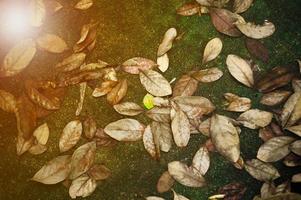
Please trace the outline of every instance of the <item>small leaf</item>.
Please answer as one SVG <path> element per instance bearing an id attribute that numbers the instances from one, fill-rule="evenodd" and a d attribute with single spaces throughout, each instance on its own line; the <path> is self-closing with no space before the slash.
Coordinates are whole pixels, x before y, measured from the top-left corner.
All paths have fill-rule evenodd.
<path id="1" fill-rule="evenodd" d="M 52 34 L 45 34 L 37 38 L 37 43 L 40 48 L 47 51 L 51 53 L 61 53 L 67 50 L 68 48 L 67 44 L 66 43 L 63 39 L 56 35 Z"/>
<path id="2" fill-rule="evenodd" d="M 293 175 L 292 180 L 293 183 L 300 183 L 301 181 L 301 173 Z"/>
<path id="3" fill-rule="evenodd" d="M 262 128 L 270 124 L 272 120 L 273 116 L 273 114 L 269 112 L 256 109 L 251 109 L 241 114 L 237 119 L 237 121 L 241 123 L 246 127 L 252 129 Z"/>
<path id="4" fill-rule="evenodd" d="M 139 75 L 140 76 L 140 80 L 142 84 L 149 93 L 155 96 L 159 96 L 159 97 L 163 96 L 167 96 L 172 94 L 172 90 L 169 82 L 159 73 L 155 71 L 151 70 L 147 70 L 145 71 L 141 71 Z"/>
<path id="5" fill-rule="evenodd" d="M 269 60 L 269 50 L 259 41 L 254 39 L 246 38 L 245 43 L 247 48 L 251 55 L 265 62 L 266 64 Z"/>
<path id="6" fill-rule="evenodd" d="M 213 60 L 221 53 L 222 47 L 223 46 L 222 41 L 218 38 L 212 38 L 207 44 L 204 51 L 202 63 L 203 65 Z"/>
<path id="7" fill-rule="evenodd" d="M 260 181 L 263 181 L 268 182 L 276 179 L 280 177 L 280 175 L 276 168 L 274 167 L 270 164 L 263 162 L 257 159 L 253 159 L 251 160 L 246 162 L 245 167 L 246 171 L 254 178 Z"/>
<path id="8" fill-rule="evenodd" d="M 109 81 L 106 81 L 102 82 L 100 87 L 96 87 L 93 92 L 92 95 L 94 97 L 100 97 L 105 95 L 109 93 L 118 83 L 117 81 L 107 80 Z"/>
<path id="9" fill-rule="evenodd" d="M 227 106 L 226 110 L 234 112 L 244 112 L 250 109 L 251 107 L 251 100 L 248 98 L 244 97 L 240 97 L 234 94 L 230 93 L 225 93 L 224 96 L 228 102 L 228 106 Z"/>
<path id="10" fill-rule="evenodd" d="M 49 137 L 49 129 L 47 123 L 45 123 L 41 125 L 37 128 L 35 130 L 33 133 L 33 137 L 34 135 L 36 139 L 37 139 L 38 143 L 42 145 L 46 145 L 47 142 Z"/>
<path id="11" fill-rule="evenodd" d="M 282 127 L 289 127 L 295 124 L 301 117 L 301 92 L 297 92 L 293 94 L 292 94 L 286 102 L 284 106 L 283 107 L 282 113 L 280 117 Z"/>
<path id="12" fill-rule="evenodd" d="M 177 14 L 179 15 L 186 16 L 190 16 L 198 14 L 202 13 L 201 12 L 201 8 L 202 6 L 196 2 L 192 1 L 194 2 L 189 2 L 184 4 L 180 7 L 177 10 Z"/>
<path id="13" fill-rule="evenodd" d="M 71 156 L 69 155 L 65 155 L 63 156 L 59 156 L 53 159 L 47 163 L 35 174 L 31 180 L 39 182 L 45 184 L 55 184 L 60 182 L 64 180 L 68 177 L 71 167 L 70 163 L 71 161 Z"/>
<path id="14" fill-rule="evenodd" d="M 60 152 L 65 152 L 69 150 L 77 144 L 77 143 L 80 139 L 82 132 L 82 124 L 79 120 L 75 120 L 70 122 L 64 127 L 64 128 L 62 133 L 60 137 L 59 144 Z"/>
<path id="15" fill-rule="evenodd" d="M 243 197 L 247 189 L 247 188 L 244 184 L 238 183 L 232 183 L 228 184 L 219 189 L 218 192 L 220 194 L 225 194 L 224 200 L 238 200 L 243 199 Z"/>
<path id="16" fill-rule="evenodd" d="M 96 180 L 93 179 L 88 176 L 88 175 L 85 174 L 81 176 L 72 181 L 71 185 L 69 189 L 69 194 L 72 199 L 74 199 L 77 197 L 86 197 L 92 194 L 95 190 L 97 185 Z"/>
<path id="17" fill-rule="evenodd" d="M 125 79 L 123 79 L 107 94 L 107 101 L 112 105 L 118 104 L 125 96 L 127 92 L 128 86 L 127 80 Z"/>
<path id="18" fill-rule="evenodd" d="M 173 44 L 173 40 L 177 37 L 177 30 L 175 28 L 171 28 L 167 30 L 161 43 L 158 48 L 157 55 L 159 57 L 163 55 L 171 49 Z"/>
<path id="19" fill-rule="evenodd" d="M 290 91 L 278 90 L 277 90 L 272 92 L 264 94 L 261 99 L 260 102 L 261 104 L 269 106 L 275 106 L 280 104 L 284 102 L 291 94 L 291 92 Z"/>
<path id="20" fill-rule="evenodd" d="M 242 13 L 249 9 L 250 5 L 251 6 L 253 2 L 253 0 L 234 0 L 234 12 L 237 13 Z"/>
<path id="21" fill-rule="evenodd" d="M 113 108 L 114 106 L 115 111 L 119 113 L 120 114 L 128 116 L 135 116 L 140 114 L 144 111 L 143 108 L 142 108 L 137 104 L 133 102 L 122 102 L 124 103 L 114 105 Z"/>
<path id="22" fill-rule="evenodd" d="M 135 57 L 125 61 L 122 65 L 122 67 L 123 71 L 124 71 L 131 74 L 139 74 L 140 71 L 148 70 L 153 68 L 157 66 L 157 64 L 153 61 L 152 60 L 140 57 Z"/>
<path id="23" fill-rule="evenodd" d="M 184 196 L 177 193 L 173 190 L 172 189 L 174 196 L 174 200 L 190 200 Z"/>
<path id="24" fill-rule="evenodd" d="M 143 103 L 146 108 L 150 110 L 151 109 L 154 107 L 154 97 L 150 94 L 146 94 L 143 99 Z"/>
<path id="25" fill-rule="evenodd" d="M 163 193 L 169 191 L 174 184 L 175 181 L 169 173 L 168 171 L 165 171 L 160 177 L 157 183 L 157 189 L 158 193 Z"/>
<path id="26" fill-rule="evenodd" d="M 3 64 L 0 69 L 0 77 L 6 77 L 13 76 L 19 73 L 27 67 L 31 62 L 36 52 L 36 46 L 35 42 L 31 39 L 27 39 L 19 42 L 8 52 L 4 58 L 3 63 Z"/>
<path id="27" fill-rule="evenodd" d="M 275 26 L 273 23 L 266 21 L 262 24 L 264 25 L 256 25 L 252 23 L 248 23 L 240 21 L 239 21 L 235 23 L 236 27 L 245 35 L 248 37 L 256 39 L 260 39 L 268 37 L 272 35 L 275 31 Z"/>
<path id="28" fill-rule="evenodd" d="M 169 66 L 169 58 L 166 52 L 165 54 L 157 58 L 157 64 L 160 71 L 163 72 L 167 71 L 167 70 Z"/>
<path id="29" fill-rule="evenodd" d="M 145 126 L 138 121 L 133 119 L 127 118 L 126 118 L 111 123 L 106 126 L 104 130 L 106 134 L 107 134 L 111 137 L 119 141 L 137 141 L 141 139 L 145 128 Z"/>
<path id="30" fill-rule="evenodd" d="M 192 96 L 194 94 L 197 89 L 198 85 L 198 81 L 193 78 L 189 75 L 183 75 L 175 84 L 173 88 L 173 97 L 180 96 Z"/>
<path id="31" fill-rule="evenodd" d="M 208 83 L 216 81 L 222 77 L 223 76 L 223 72 L 217 68 L 213 67 L 215 68 L 211 68 L 197 71 L 192 74 L 192 77 L 197 80 L 203 83 Z"/>
<path id="32" fill-rule="evenodd" d="M 90 116 L 88 116 L 83 123 L 83 127 L 84 133 L 86 137 L 86 138 L 90 139 L 94 138 L 95 135 L 97 130 L 97 124 L 95 120 Z"/>
<path id="33" fill-rule="evenodd" d="M 250 65 L 247 61 L 236 55 L 231 55 L 228 55 L 226 62 L 228 69 L 232 76 L 237 80 L 245 85 L 249 87 L 252 87 L 254 83 L 253 74 L 253 72 Z"/>
<path id="34" fill-rule="evenodd" d="M 86 10 L 90 8 L 93 4 L 93 0 L 79 0 L 75 6 L 73 7 L 80 10 Z"/>
<path id="35" fill-rule="evenodd" d="M 87 82 L 83 82 L 79 84 L 79 90 L 80 96 L 79 94 L 79 99 L 77 107 L 75 114 L 77 116 L 79 116 L 82 110 L 84 102 L 86 91 L 87 86 Z"/>
<path id="36" fill-rule="evenodd" d="M 205 175 L 209 168 L 210 164 L 210 159 L 208 149 L 205 147 L 201 147 L 196 153 L 193 158 L 192 162 L 192 166 L 191 166 L 193 170 L 195 170 L 202 175 Z"/>

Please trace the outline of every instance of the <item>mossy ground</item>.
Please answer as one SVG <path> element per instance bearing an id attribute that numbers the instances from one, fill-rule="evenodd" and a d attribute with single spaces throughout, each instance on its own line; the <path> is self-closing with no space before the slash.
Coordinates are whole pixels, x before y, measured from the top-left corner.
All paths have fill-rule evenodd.
<path id="1" fill-rule="evenodd" d="M 43 31 L 56 33 L 66 39 L 70 46 L 77 40 L 79 31 L 83 23 L 87 23 L 91 17 L 100 22 L 96 48 L 88 57 L 88 62 L 94 62 L 100 59 L 110 63 L 120 63 L 132 57 L 139 56 L 155 60 L 157 48 L 165 31 L 174 26 L 183 37 L 175 43 L 169 54 L 170 60 L 170 69 L 163 75 L 169 80 L 195 68 L 219 67 L 224 73 L 222 79 L 214 83 L 200 85 L 197 94 L 210 98 L 218 108 L 217 112 L 233 116 L 237 116 L 223 111 L 223 92 L 232 92 L 252 99 L 253 107 L 263 108 L 258 103 L 260 94 L 239 84 L 231 77 L 226 69 L 225 62 L 226 56 L 231 53 L 247 58 L 251 58 L 244 45 L 244 38 L 231 38 L 217 32 L 211 24 L 209 16 L 203 16 L 183 17 L 176 15 L 175 10 L 185 2 L 184 0 L 128 0 L 124 1 L 114 0 L 95 0 L 95 6 L 88 11 L 78 12 L 69 9 L 63 10 L 47 21 Z M 48 123 L 51 133 L 47 152 L 41 155 L 35 156 L 27 154 L 17 158 L 15 147 L 16 123 L 13 115 L 0 111 L 0 200 L 58 200 L 69 199 L 68 190 L 61 184 L 49 186 L 29 181 L 30 177 L 46 162 L 59 154 L 58 145 L 58 139 L 61 132 L 66 123 L 75 118 L 75 111 L 78 99 L 78 87 L 71 87 L 61 109 L 44 120 Z M 156 195 L 156 183 L 162 172 L 166 170 L 167 163 L 174 160 L 181 160 L 190 163 L 194 154 L 206 140 L 205 136 L 193 135 L 187 148 L 181 149 L 173 147 L 170 153 L 164 153 L 159 162 L 152 160 L 144 149 L 142 142 L 130 143 L 120 143 L 116 147 L 99 149 L 97 153 L 97 162 L 105 163 L 112 171 L 112 177 L 99 184 L 95 192 L 85 199 L 112 200 L 125 200 L 142 199 L 146 196 Z M 262 72 L 274 66 L 285 64 L 301 57 L 301 2 L 297 0 L 255 0 L 254 4 L 243 16 L 249 21 L 255 21 L 261 24 L 266 18 L 275 23 L 277 30 L 273 36 L 262 41 L 269 48 L 271 60 L 267 65 L 255 59 Z M 205 176 L 208 182 L 208 187 L 194 189 L 175 184 L 174 189 L 193 200 L 205 200 L 210 195 L 214 194 L 220 186 L 236 181 L 244 183 L 248 188 L 243 200 L 249 200 L 259 192 L 261 183 L 250 177 L 245 171 L 236 169 L 217 153 L 211 153 L 211 168 Z M 10 80 L 0 80 L 0 86 L 17 94 L 22 92 L 19 86 L 19 80 L 30 77 L 48 77 L 47 71 L 51 70 L 52 66 L 61 59 L 64 55 L 56 56 L 40 51 L 34 62 L 22 75 Z M 93 99 L 90 88 L 87 93 L 82 115 L 92 115 L 97 121 L 99 127 L 103 127 L 110 122 L 122 118 L 104 99 Z M 241 135 L 241 148 L 243 159 L 253 159 L 261 142 L 256 131 L 243 128 Z M 220 37 L 224 45 L 222 54 L 214 61 L 205 66 L 201 66 L 201 60 L 202 52 L 207 42 L 214 37 Z M 146 91 L 142 88 L 137 76 L 120 74 L 129 80 L 129 90 L 125 100 L 141 103 Z M 287 177 L 291 174 L 291 170 L 286 170 L 281 173 Z M 145 116 L 136 117 L 143 122 L 148 123 Z M 160 196 L 171 199 L 171 193 L 167 193 Z M 277 165 L 280 169 L 283 165 Z"/>

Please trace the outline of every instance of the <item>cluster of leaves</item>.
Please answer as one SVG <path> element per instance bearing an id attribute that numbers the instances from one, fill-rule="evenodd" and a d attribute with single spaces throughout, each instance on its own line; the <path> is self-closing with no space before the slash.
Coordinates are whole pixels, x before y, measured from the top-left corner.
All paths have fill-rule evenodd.
<path id="1" fill-rule="evenodd" d="M 74 115 L 80 115 L 88 86 L 93 89 L 93 97 L 98 98 L 106 95 L 107 100 L 118 113 L 127 116 L 135 116 L 143 113 L 153 121 L 146 126 L 134 118 L 124 118 L 108 124 L 103 128 L 98 128 L 94 118 L 88 117 L 82 122 L 76 119 L 68 123 L 62 131 L 58 146 L 61 153 L 69 151 L 75 147 L 82 137 L 83 132 L 88 142 L 80 146 L 70 155 L 61 155 L 48 162 L 33 176 L 32 180 L 46 184 L 55 184 L 64 181 L 64 185 L 68 186 L 71 198 L 86 197 L 95 191 L 98 182 L 107 179 L 110 175 L 110 170 L 103 165 L 94 162 L 97 146 L 110 146 L 118 141 L 123 142 L 143 141 L 144 147 L 153 159 L 159 160 L 161 152 L 169 152 L 173 144 L 181 148 L 188 147 L 191 134 L 202 134 L 208 137 L 207 143 L 203 144 L 193 157 L 192 163 L 188 164 L 181 161 L 173 161 L 168 164 L 167 168 L 158 181 L 156 190 L 160 193 L 172 190 L 176 200 L 188 199 L 172 189 L 175 181 L 187 187 L 203 187 L 207 184 L 204 176 L 210 167 L 210 152 L 216 151 L 240 170 L 245 169 L 253 178 L 264 182 L 259 199 L 299 198 L 297 194 L 290 193 L 288 182 L 275 187 L 273 181 L 280 177 L 280 173 L 271 163 L 283 159 L 287 166 L 300 166 L 300 139 L 285 132 L 287 130 L 301 137 L 301 95 L 300 72 L 288 67 L 275 67 L 266 75 L 257 80 L 254 77 L 255 65 L 241 57 L 231 54 L 227 56 L 226 63 L 230 74 L 239 82 L 248 87 L 256 89 L 264 93 L 260 103 L 271 107 L 271 111 L 264 111 L 251 107 L 251 99 L 227 92 L 224 96 L 228 103 L 225 110 L 241 113 L 237 120 L 215 113 L 215 107 L 209 99 L 201 96 L 193 96 L 199 85 L 219 80 L 224 74 L 217 67 L 190 71 L 180 77 L 173 86 L 156 68 L 165 73 L 169 66 L 168 52 L 177 36 L 177 31 L 174 27 L 167 30 L 158 49 L 156 62 L 146 58 L 136 57 L 127 60 L 119 65 L 112 65 L 100 60 L 95 63 L 85 63 L 86 55 L 95 48 L 98 23 L 92 20 L 82 27 L 79 39 L 70 52 L 63 60 L 55 65 L 54 69 L 58 75 L 56 80 L 45 80 L 41 81 L 27 80 L 25 84 L 25 93 L 18 98 L 6 91 L 0 89 L 0 108 L 16 115 L 18 132 L 17 143 L 18 156 L 28 151 L 33 154 L 40 154 L 46 151 L 49 132 L 47 123 L 41 125 L 36 128 L 38 119 L 42 118 L 54 111 L 60 109 L 66 87 L 78 84 L 80 92 L 79 104 Z M 249 24 L 238 14 L 247 10 L 252 5 L 253 0 L 234 0 L 233 12 L 223 8 L 230 0 L 198 0 L 195 2 L 186 4 L 177 10 L 178 14 L 188 16 L 200 13 L 209 13 L 213 24 L 219 32 L 234 37 L 247 35 L 246 46 L 251 54 L 265 62 L 269 60 L 267 48 L 258 40 L 272 35 L 276 28 L 270 21 L 260 25 Z M 29 65 L 35 55 L 37 48 L 53 53 L 60 53 L 70 50 L 65 41 L 57 35 L 48 33 L 40 35 L 36 40 L 30 39 L 22 40 L 9 51 L 5 57 L 0 72 L 1 77 L 10 77 L 20 73 Z M 252 129 L 259 129 L 259 135 L 265 142 L 258 150 L 257 158 L 245 162 L 240 153 L 240 126 Z M 134 102 L 121 102 L 127 92 L 128 86 L 126 78 L 119 80 L 118 75 L 119 70 L 138 76 L 147 93 L 145 100 L 148 111 Z M 213 195 L 210 199 L 241 199 L 246 189 L 243 184 L 233 183 L 220 188 L 217 195 Z M 57 5 L 52 8 L 54 13 L 63 8 L 59 3 L 53 0 L 32 0 L 35 15 L 33 19 L 35 26 L 42 26 L 49 1 Z M 224 47 L 220 38 L 213 38 L 207 44 L 204 50 L 202 61 L 203 66 L 218 57 Z M 72 6 L 76 9 L 85 10 L 93 5 L 93 0 L 81 0 Z M 291 83 L 294 91 L 279 89 Z M 300 182 L 300 173 L 292 177 L 292 182 Z M 148 200 L 162 199 L 161 197 L 149 196 Z M 278 113 L 274 106 L 284 105 Z"/>

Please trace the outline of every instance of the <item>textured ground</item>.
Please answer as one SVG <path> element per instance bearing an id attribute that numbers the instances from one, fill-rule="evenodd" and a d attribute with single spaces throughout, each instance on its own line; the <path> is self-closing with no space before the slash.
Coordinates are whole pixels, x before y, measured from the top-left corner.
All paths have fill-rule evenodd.
<path id="1" fill-rule="evenodd" d="M 174 77 L 178 77 L 185 72 L 194 68 L 200 68 L 202 52 L 207 42 L 214 37 L 220 37 L 224 44 L 223 52 L 219 58 L 203 67 L 219 67 L 224 73 L 223 78 L 215 83 L 200 85 L 197 94 L 207 97 L 213 101 L 217 107 L 219 113 L 232 114 L 223 112 L 223 100 L 222 93 L 227 92 L 233 92 L 253 99 L 253 107 L 263 108 L 258 103 L 260 94 L 237 83 L 229 74 L 225 66 L 225 59 L 228 54 L 233 53 L 248 58 L 250 56 L 244 46 L 243 38 L 233 39 L 218 33 L 211 24 L 209 16 L 180 17 L 175 14 L 175 10 L 185 2 L 184 0 L 128 0 L 124 1 L 114 0 L 95 0 L 95 6 L 90 10 L 81 14 L 71 11 L 60 12 L 52 19 L 48 21 L 44 30 L 48 32 L 54 32 L 65 38 L 70 45 L 77 39 L 80 27 L 91 16 L 100 22 L 97 46 L 88 58 L 89 63 L 100 59 L 110 63 L 118 63 L 135 56 L 141 56 L 156 60 L 156 51 L 164 33 L 169 27 L 176 27 L 179 33 L 184 33 L 183 38 L 175 43 L 174 48 L 169 52 L 170 62 L 170 69 L 163 75 L 170 80 Z M 16 156 L 15 145 L 16 125 L 14 116 L 0 111 L 0 200 L 22 200 L 59 200 L 68 199 L 68 190 L 60 184 L 48 186 L 29 181 L 30 177 L 47 161 L 58 155 L 58 138 L 65 124 L 74 118 L 78 95 L 78 90 L 75 86 L 69 90 L 62 109 L 52 115 L 46 119 L 51 131 L 50 141 L 48 142 L 49 150 L 42 155 L 34 156 L 27 154 L 20 157 Z M 124 200 L 142 199 L 149 195 L 156 195 L 155 188 L 157 180 L 166 167 L 168 162 L 175 160 L 183 160 L 190 162 L 194 154 L 206 138 L 200 135 L 194 135 L 191 139 L 188 148 L 180 149 L 174 146 L 169 154 L 164 154 L 159 162 L 154 161 L 147 154 L 141 142 L 135 143 L 121 143 L 113 148 L 99 150 L 97 154 L 97 161 L 106 164 L 112 171 L 112 177 L 99 185 L 94 193 L 86 199 L 111 200 L 119 199 Z M 290 62 L 301 56 L 301 2 L 297 0 L 255 0 L 255 4 L 243 15 L 247 20 L 262 23 L 266 18 L 275 23 L 278 31 L 271 37 L 263 41 L 270 50 L 271 58 L 269 65 L 256 61 L 263 71 L 272 67 Z M 176 184 L 173 189 L 193 200 L 199 199 L 204 200 L 221 186 L 234 181 L 240 181 L 246 184 L 248 188 L 244 200 L 250 200 L 259 190 L 261 184 L 253 179 L 244 171 L 237 170 L 230 164 L 217 154 L 211 154 L 212 160 L 210 170 L 205 176 L 208 181 L 208 186 L 200 189 L 189 188 Z M 95 99 L 91 97 L 91 89 L 86 98 L 83 113 L 83 117 L 87 112 L 95 117 L 99 127 L 103 127 L 110 122 L 122 118 L 102 99 Z M 46 72 L 61 58 L 45 53 L 39 53 L 38 57 L 23 75 L 23 78 L 40 75 L 47 77 Z M 260 143 L 257 132 L 242 128 L 241 143 L 242 156 L 246 159 L 254 158 Z M 137 76 L 123 75 L 129 80 L 129 91 L 125 100 L 133 101 L 141 104 L 145 91 L 140 84 Z M 21 92 L 17 79 L 13 80 L 0 80 L 0 86 L 16 93 Z M 140 115 L 138 119 L 147 124 L 147 119 Z M 288 176 L 292 171 L 283 171 L 283 176 Z M 162 196 L 170 199 L 172 194 L 168 193 Z"/>

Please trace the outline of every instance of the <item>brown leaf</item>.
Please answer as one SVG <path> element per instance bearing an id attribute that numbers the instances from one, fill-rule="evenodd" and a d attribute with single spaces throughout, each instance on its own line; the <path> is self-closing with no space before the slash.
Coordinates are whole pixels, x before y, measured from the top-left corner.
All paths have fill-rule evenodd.
<path id="1" fill-rule="evenodd" d="M 118 83 L 117 81 L 107 80 L 109 81 L 105 81 L 101 83 L 101 86 L 95 88 L 92 94 L 93 97 L 100 97 L 105 95 L 109 93 Z"/>
<path id="2" fill-rule="evenodd" d="M 145 110 L 142 107 L 137 104 L 133 102 L 122 102 L 124 103 L 114 105 L 113 108 L 114 106 L 115 111 L 119 113 L 120 114 L 128 116 L 135 116 L 140 114 Z"/>
<path id="3" fill-rule="evenodd" d="M 267 198 L 273 195 L 275 192 L 276 187 L 275 186 L 273 182 L 267 182 L 263 184 L 261 188 L 261 198 Z"/>
<path id="4" fill-rule="evenodd" d="M 163 55 L 171 49 L 173 44 L 174 39 L 177 37 L 177 30 L 175 28 L 171 28 L 169 29 L 168 29 L 164 35 L 163 39 L 161 43 L 158 48 L 157 55 L 159 57 Z"/>
<path id="5" fill-rule="evenodd" d="M 45 123 L 41 125 L 34 130 L 33 135 L 36 139 L 38 143 L 38 144 L 45 145 L 46 145 L 47 142 L 49 137 L 49 128 L 47 124 L 48 123 Z"/>
<path id="6" fill-rule="evenodd" d="M 40 48 L 47 51 L 51 53 L 61 53 L 67 50 L 68 48 L 68 47 L 65 41 L 60 37 L 56 35 L 47 33 L 37 38 L 37 43 Z"/>
<path id="7" fill-rule="evenodd" d="M 239 15 L 231 12 L 225 9 L 211 8 L 210 9 L 210 14 L 212 22 L 215 27 L 218 31 L 222 33 L 233 37 L 237 37 L 241 36 L 241 32 L 237 29 L 234 23 L 237 21 L 244 21 L 244 19 Z"/>
<path id="8" fill-rule="evenodd" d="M 247 188 L 244 184 L 240 183 L 230 183 L 220 188 L 218 191 L 219 194 L 225 194 L 224 200 L 239 200 L 243 199 L 243 197 L 247 189 Z"/>
<path id="9" fill-rule="evenodd" d="M 165 54 L 157 58 L 157 63 L 158 67 L 161 72 L 164 72 L 168 69 L 169 65 L 169 58 L 166 52 Z"/>
<path id="10" fill-rule="evenodd" d="M 152 60 L 140 57 L 135 57 L 125 61 L 122 65 L 122 67 L 123 71 L 124 71 L 131 74 L 139 74 L 140 71 L 143 70 L 141 71 L 152 69 L 158 65 L 153 61 Z"/>
<path id="11" fill-rule="evenodd" d="M 60 152 L 65 152 L 69 150 L 77 144 L 81 137 L 82 131 L 82 124 L 79 120 L 75 120 L 70 122 L 64 127 L 64 128 L 59 140 L 59 146 Z"/>
<path id="12" fill-rule="evenodd" d="M 89 116 L 88 116 L 83 123 L 83 127 L 84 133 L 85 134 L 86 138 L 90 139 L 94 138 L 95 134 L 97 130 L 97 126 L 96 122 L 93 117 Z"/>
<path id="13" fill-rule="evenodd" d="M 291 143 L 289 147 L 292 152 L 300 156 L 301 156 L 301 140 L 298 140 L 296 141 L 292 143 Z"/>
<path id="14" fill-rule="evenodd" d="M 170 116 L 170 108 L 168 107 L 155 107 L 150 110 L 149 109 L 146 113 L 146 116 L 153 120 L 158 122 L 169 123 L 171 121 Z"/>
<path id="15" fill-rule="evenodd" d="M 192 74 L 192 77 L 197 80 L 203 83 L 208 83 L 216 81 L 222 77 L 223 76 L 223 72 L 217 68 L 213 67 L 215 68 L 211 68 L 197 71 Z"/>
<path id="16" fill-rule="evenodd" d="M 196 2 L 194 0 L 193 2 L 189 2 L 184 4 L 180 7 L 177 10 L 177 14 L 179 15 L 186 16 L 190 16 L 198 14 L 201 14 L 201 10 L 202 6 Z"/>
<path id="17" fill-rule="evenodd" d="M 28 151 L 30 154 L 35 155 L 39 155 L 43 153 L 47 150 L 47 147 L 45 145 L 39 144 L 35 144 L 29 148 Z"/>
<path id="18" fill-rule="evenodd" d="M 158 193 L 162 193 L 166 192 L 170 190 L 174 184 L 175 181 L 169 173 L 168 171 L 165 171 L 160 177 L 157 183 L 157 189 Z"/>
<path id="19" fill-rule="evenodd" d="M 59 156 L 53 159 L 44 165 L 31 179 L 32 181 L 36 181 L 45 184 L 55 184 L 60 182 L 66 179 L 70 173 L 71 167 L 70 162 L 71 164 L 71 156 L 69 155 L 62 155 L 64 156 Z"/>
<path id="20" fill-rule="evenodd" d="M 269 50 L 259 41 L 254 39 L 246 38 L 245 41 L 246 46 L 250 54 L 256 58 L 261 60 L 266 63 L 268 63 L 269 59 Z"/>
<path id="21" fill-rule="evenodd" d="M 223 46 L 222 41 L 218 38 L 212 38 L 207 44 L 204 51 L 202 63 L 203 65 L 209 62 L 210 61 L 214 60 L 221 52 Z"/>
<path id="22" fill-rule="evenodd" d="M 15 97 L 10 93 L 3 90 L 0 90 L 0 109 L 4 110 L 5 112 L 9 112 L 13 113 L 17 111 L 17 101 Z"/>
<path id="23" fill-rule="evenodd" d="M 86 49 L 90 51 L 94 45 L 95 41 L 96 41 L 97 31 L 98 22 L 91 20 L 91 22 L 87 24 L 83 25 L 82 30 L 81 28 L 80 38 L 74 46 L 73 49 L 75 53 L 80 52 L 85 50 Z"/>
<path id="24" fill-rule="evenodd" d="M 237 13 L 242 13 L 249 9 L 250 5 L 251 6 L 253 2 L 253 0 L 234 0 L 234 12 Z"/>
<path id="25" fill-rule="evenodd" d="M 269 126 L 259 129 L 259 137 L 265 142 L 272 138 L 276 136 L 274 132 L 272 130 L 270 126 Z"/>
<path id="26" fill-rule="evenodd" d="M 107 100 L 109 104 L 114 105 L 119 103 L 125 96 L 127 92 L 128 86 L 127 80 L 125 79 L 123 79 L 107 94 Z"/>
<path id="27" fill-rule="evenodd" d="M 75 6 L 73 7 L 80 10 L 86 10 L 90 8 L 93 4 L 93 0 L 79 0 Z"/>
<path id="28" fill-rule="evenodd" d="M 282 113 L 280 117 L 282 127 L 289 127 L 294 125 L 301 117 L 301 92 L 297 92 L 293 94 L 292 94 L 283 107 Z"/>
<path id="29" fill-rule="evenodd" d="M 95 134 L 95 140 L 97 144 L 98 147 L 106 147 L 113 146 L 118 142 L 106 134 L 105 133 L 103 129 L 102 128 L 98 128 Z"/>
<path id="30" fill-rule="evenodd" d="M 291 167 L 301 166 L 301 157 L 294 154 L 295 153 L 290 153 L 289 155 L 284 158 L 283 162 L 286 166 Z"/>
<path id="31" fill-rule="evenodd" d="M 224 6 L 225 4 L 229 2 L 229 0 L 196 0 L 200 5 L 212 7 L 216 7 L 220 8 Z"/>
<path id="32" fill-rule="evenodd" d="M 193 78 L 189 75 L 183 75 L 175 84 L 173 88 L 173 97 L 180 96 L 192 96 L 195 92 L 197 89 L 198 85 L 198 81 Z"/>
<path id="33" fill-rule="evenodd" d="M 224 96 L 228 102 L 228 106 L 227 106 L 226 110 L 234 112 L 244 112 L 250 109 L 251 107 L 251 100 L 248 98 L 244 97 L 240 97 L 234 94 L 230 93 L 225 93 Z"/>
<path id="34" fill-rule="evenodd" d="M 111 171 L 105 166 L 101 164 L 94 164 L 89 170 L 87 173 L 91 178 L 97 181 L 102 180 L 104 180 L 110 177 L 111 175 Z"/>
<path id="35" fill-rule="evenodd" d="M 257 159 L 253 159 L 251 160 L 246 162 L 245 167 L 246 171 L 253 177 L 258 180 L 268 182 L 276 179 L 280 177 L 280 175 L 276 168 L 272 166 L 273 165 L 261 161 Z"/>
<path id="36" fill-rule="evenodd" d="M 272 92 L 264 94 L 261 99 L 260 102 L 261 104 L 269 106 L 275 106 L 280 104 L 284 102 L 291 94 L 291 92 L 290 91 L 278 90 L 277 90 Z"/>
<path id="37" fill-rule="evenodd" d="M 107 134 L 111 137 L 119 141 L 137 141 L 141 139 L 142 139 L 143 134 L 145 127 L 145 126 L 138 121 L 133 119 L 127 118 L 123 119 L 121 119 L 117 121 L 113 122 L 112 122 L 106 126 L 104 130 L 106 134 Z"/>
<path id="38" fill-rule="evenodd" d="M 154 142 L 156 146 L 157 153 L 158 155 L 160 150 L 164 152 L 169 152 L 172 146 L 172 133 L 171 128 L 169 123 L 165 123 L 153 121 L 151 124 L 151 129 L 153 134 Z"/>
<path id="39" fill-rule="evenodd" d="M 265 38 L 270 36 L 274 33 L 276 29 L 274 24 L 268 21 L 266 21 L 262 24 L 264 25 L 256 25 L 252 23 L 247 23 L 243 21 L 239 21 L 235 22 L 236 27 L 245 35 L 248 37 L 256 39 L 260 39 Z"/>
<path id="40" fill-rule="evenodd" d="M 295 125 L 297 126 L 292 126 L 287 128 L 287 130 L 288 130 L 301 137 L 301 125 Z"/>
<path id="41" fill-rule="evenodd" d="M 87 82 L 83 82 L 79 84 L 79 99 L 77 107 L 75 114 L 77 116 L 79 116 L 83 108 L 84 101 L 86 92 L 87 84 Z"/>
<path id="42" fill-rule="evenodd" d="M 193 158 L 192 163 L 192 164 L 191 168 L 202 175 L 205 175 L 209 168 L 210 164 L 210 160 L 209 153 L 208 149 L 204 146 L 202 146 L 196 153 Z"/>
<path id="43" fill-rule="evenodd" d="M 72 182 L 69 189 L 69 194 L 72 199 L 74 199 L 77 197 L 86 197 L 92 194 L 95 190 L 97 185 L 96 180 L 93 179 L 88 176 L 89 175 L 84 174 L 74 180 Z"/>
<path id="44" fill-rule="evenodd" d="M 95 158 L 96 148 L 96 142 L 93 141 L 85 144 L 77 148 L 74 152 L 72 156 L 71 163 L 71 171 L 69 177 L 72 181 L 73 180 L 83 174 L 88 171 L 93 164 Z"/>
<path id="45" fill-rule="evenodd" d="M 241 114 L 237 119 L 237 121 L 241 123 L 246 127 L 251 129 L 255 129 L 262 128 L 270 124 L 272 120 L 273 116 L 273 114 L 269 112 L 260 110 L 258 109 L 251 109 Z"/>
<path id="46" fill-rule="evenodd" d="M 159 144 L 157 143 L 156 145 L 155 139 L 153 135 L 152 130 L 150 125 L 148 125 L 145 129 L 143 135 L 143 141 L 144 147 L 149 154 L 150 154 L 152 158 L 159 160 L 160 156 L 160 149 L 158 148 Z"/>
<path id="47" fill-rule="evenodd" d="M 59 63 L 55 66 L 55 69 L 62 72 L 68 72 L 77 69 L 84 63 L 86 56 L 86 54 L 84 53 L 75 53 L 64 59 Z"/>

